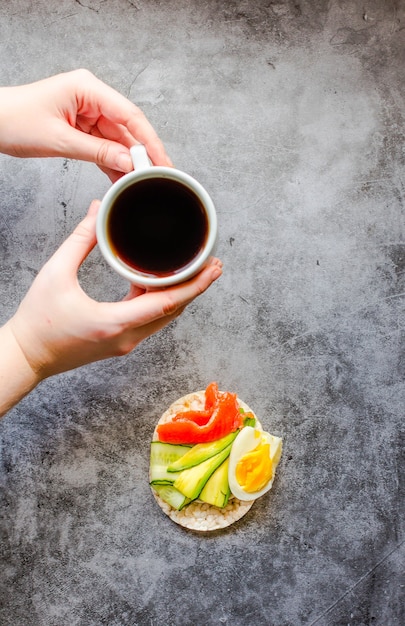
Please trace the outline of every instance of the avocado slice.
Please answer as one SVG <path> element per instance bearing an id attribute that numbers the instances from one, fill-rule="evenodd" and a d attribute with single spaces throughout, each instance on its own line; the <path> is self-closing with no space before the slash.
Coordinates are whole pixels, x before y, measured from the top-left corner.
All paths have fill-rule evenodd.
<path id="1" fill-rule="evenodd" d="M 225 460 L 229 456 L 232 445 L 231 443 L 219 453 L 193 467 L 187 468 L 180 472 L 173 484 L 173 486 L 177 489 L 184 495 L 192 500 L 198 498 L 203 488 L 212 474 Z"/>
<path id="2" fill-rule="evenodd" d="M 199 444 L 195 445 L 179 458 L 168 465 L 167 469 L 168 473 L 181 471 L 195 466 L 214 456 L 220 452 L 234 441 L 239 431 L 239 430 L 231 433 L 222 438 L 212 442 Z"/>
<path id="3" fill-rule="evenodd" d="M 222 508 L 226 506 L 228 502 L 231 493 L 228 479 L 229 457 L 213 472 L 199 495 L 200 500 L 209 504 Z"/>

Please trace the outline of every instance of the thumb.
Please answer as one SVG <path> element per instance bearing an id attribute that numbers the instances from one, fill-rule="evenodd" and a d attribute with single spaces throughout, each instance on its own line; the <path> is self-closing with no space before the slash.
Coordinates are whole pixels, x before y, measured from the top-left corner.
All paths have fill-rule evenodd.
<path id="1" fill-rule="evenodd" d="M 70 236 L 63 243 L 52 257 L 54 263 L 60 263 L 62 272 L 67 267 L 76 272 L 85 259 L 90 253 L 97 243 L 96 234 L 96 222 L 98 210 L 101 202 L 95 199 L 91 204 L 86 216 L 76 227 Z"/>
<path id="2" fill-rule="evenodd" d="M 104 169 L 117 171 L 127 173 L 133 170 L 133 164 L 130 156 L 129 149 L 120 143 L 93 135 L 71 127 L 64 126 L 63 131 L 63 137 L 64 143 L 62 151 L 63 156 L 75 159 L 92 162 Z"/>

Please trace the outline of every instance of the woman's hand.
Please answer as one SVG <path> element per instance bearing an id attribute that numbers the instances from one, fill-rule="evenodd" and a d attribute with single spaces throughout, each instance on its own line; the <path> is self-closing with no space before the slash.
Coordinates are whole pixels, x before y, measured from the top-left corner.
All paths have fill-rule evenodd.
<path id="1" fill-rule="evenodd" d="M 51 77 L 28 85 L 0 88 L 0 152 L 19 157 L 41 157 L 58 156 L 94 162 L 114 180 L 133 169 L 129 148 L 137 142 L 143 143 L 153 164 L 170 166 L 171 162 L 166 153 L 162 143 L 151 125 L 141 110 L 122 95 L 98 79 L 89 71 L 80 69 Z"/>
<path id="2" fill-rule="evenodd" d="M 144 339 L 165 326 L 182 312 L 188 303 L 201 294 L 221 275 L 221 262 L 216 258 L 198 275 L 188 282 L 160 291 L 148 291 L 132 286 L 124 301 L 112 303 L 100 303 L 93 300 L 81 289 L 77 277 L 78 269 L 96 243 L 95 226 L 99 201 L 91 203 L 87 216 L 40 271 L 13 318 L 7 323 L 28 364 L 39 380 L 51 375 L 77 367 L 93 361 L 126 354 Z"/>
<path id="3" fill-rule="evenodd" d="M 80 287 L 77 275 L 79 267 L 96 244 L 95 225 L 99 202 L 93 202 L 85 218 L 39 273 L 14 316 L 0 330 L 0 416 L 6 412 L 46 377 L 98 360 L 126 354 L 145 338 L 162 328 L 181 313 L 186 305 L 203 292 L 221 275 L 221 262 L 215 258 L 192 280 L 165 290 L 149 291 L 133 287 L 120 303 L 99 303 L 90 298 Z M 153 164 L 171 166 L 170 161 L 158 136 L 140 109 L 85 70 L 76 70 L 24 86 L 0 88 L 0 151 L 16 157 L 43 157 L 58 156 L 95 162 L 113 181 L 133 169 L 129 148 L 138 142 L 143 143 Z"/>

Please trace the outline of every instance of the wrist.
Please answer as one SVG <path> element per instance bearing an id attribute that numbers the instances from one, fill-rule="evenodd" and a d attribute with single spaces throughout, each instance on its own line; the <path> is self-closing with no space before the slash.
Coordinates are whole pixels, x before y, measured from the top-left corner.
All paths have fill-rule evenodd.
<path id="1" fill-rule="evenodd" d="M 42 379 L 40 375 L 33 370 L 15 336 L 12 327 L 11 321 L 8 321 L 0 330 L 0 416 L 3 415 L 16 404 L 26 395 L 35 388 Z"/>
<path id="2" fill-rule="evenodd" d="M 39 132 L 33 130 L 35 114 L 30 118 L 31 111 L 27 104 L 29 101 L 31 109 L 34 105 L 29 93 L 25 85 L 20 86 L 0 87 L 0 152 L 15 157 L 31 157 L 40 156 L 33 140 L 33 139 Z M 35 130 L 39 123 L 38 118 L 35 123 Z"/>
<path id="3" fill-rule="evenodd" d="M 0 152 L 14 156 L 15 156 L 14 149 L 11 138 L 13 136 L 15 125 L 22 122 L 19 120 L 13 119 L 12 114 L 13 110 L 16 108 L 13 100 L 14 87 L 0 87 Z"/>

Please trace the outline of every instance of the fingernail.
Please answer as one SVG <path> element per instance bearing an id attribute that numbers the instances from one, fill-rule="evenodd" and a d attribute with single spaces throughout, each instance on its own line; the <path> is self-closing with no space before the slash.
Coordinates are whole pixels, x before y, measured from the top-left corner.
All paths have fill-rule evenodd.
<path id="1" fill-rule="evenodd" d="M 219 267 L 215 267 L 212 273 L 213 280 L 215 280 L 220 277 L 222 273 L 222 269 Z"/>
<path id="2" fill-rule="evenodd" d="M 125 173 L 132 171 L 133 167 L 132 159 L 131 158 L 129 154 L 123 152 L 118 154 L 118 156 L 116 160 L 116 169 L 122 172 L 127 172 Z"/>

